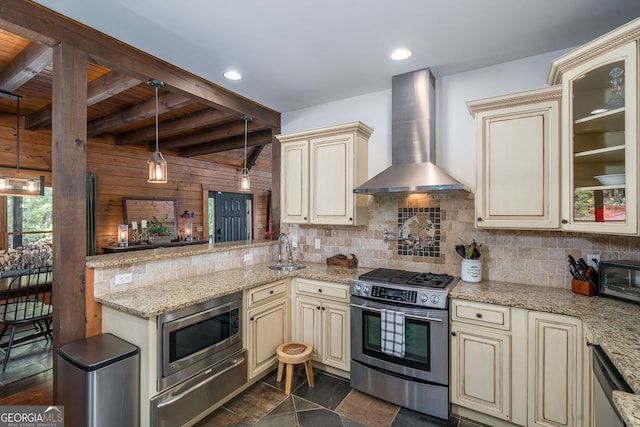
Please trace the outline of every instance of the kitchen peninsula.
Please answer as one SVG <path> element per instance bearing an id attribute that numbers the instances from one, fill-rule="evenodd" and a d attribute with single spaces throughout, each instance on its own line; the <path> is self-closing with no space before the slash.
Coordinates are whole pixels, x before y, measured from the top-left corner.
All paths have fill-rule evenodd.
<path id="1" fill-rule="evenodd" d="M 158 384 L 160 372 L 159 351 L 161 337 L 159 333 L 158 319 L 164 314 L 194 307 L 202 303 L 235 294 L 244 295 L 237 317 L 240 334 L 248 363 L 239 371 L 250 380 L 244 382 L 245 387 L 230 391 L 227 400 L 260 378 L 259 374 L 266 373 L 275 363 L 275 352 L 259 350 L 269 347 L 270 341 L 288 339 L 290 335 L 290 298 L 293 280 L 303 280 L 315 289 L 325 289 L 324 297 L 331 299 L 333 291 L 344 295 L 342 325 L 336 333 L 342 346 L 343 366 L 348 366 L 348 285 L 350 280 L 368 270 L 330 267 L 322 264 L 305 263 L 305 268 L 291 272 L 284 272 L 268 269 L 275 263 L 277 244 L 269 242 L 212 244 L 103 255 L 89 258 L 87 262 L 88 276 L 94 278 L 94 300 L 101 304 L 101 331 L 112 333 L 138 346 L 141 357 L 140 395 L 141 407 L 141 425 L 152 425 L 153 415 L 148 409 L 150 401 L 163 393 Z M 116 285 L 116 279 L 121 282 L 120 275 L 132 274 L 132 282 Z M 271 324 L 271 312 L 278 321 L 279 328 Z M 189 415 L 195 418 L 200 413 L 200 409 Z M 270 337 L 280 329 L 280 336 Z"/>

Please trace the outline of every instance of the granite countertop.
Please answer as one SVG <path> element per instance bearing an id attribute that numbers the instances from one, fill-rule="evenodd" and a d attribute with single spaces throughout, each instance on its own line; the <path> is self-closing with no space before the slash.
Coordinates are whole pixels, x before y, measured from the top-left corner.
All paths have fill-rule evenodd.
<path id="1" fill-rule="evenodd" d="M 488 303 L 539 311 L 573 316 L 581 319 L 594 335 L 594 341 L 600 345 L 637 395 L 614 391 L 614 401 L 628 426 L 640 426 L 640 326 L 640 306 L 611 298 L 583 296 L 564 289 L 501 282 L 485 281 L 479 283 L 459 282 L 449 295 L 453 298 Z M 304 263 L 305 268 L 290 272 L 275 271 L 268 268 L 269 264 L 261 264 L 168 282 L 95 297 L 96 302 L 142 318 L 151 318 L 161 314 L 235 292 L 255 287 L 285 278 L 295 277 L 340 283 L 348 286 L 350 280 L 372 269 L 368 268 L 349 269 L 337 267 L 328 267 L 324 264 Z"/>
<path id="2" fill-rule="evenodd" d="M 297 263 L 305 265 L 304 269 L 288 272 L 275 271 L 268 268 L 269 264 L 259 264 L 251 266 L 217 272 L 213 274 L 191 277 L 181 280 L 167 282 L 94 297 L 95 301 L 112 308 L 143 318 L 150 318 L 160 314 L 206 301 L 214 298 L 277 281 L 284 278 L 295 277 L 340 283 L 348 285 L 350 280 L 372 269 L 368 268 L 349 269 L 338 267 L 328 267 L 324 264 L 306 263 Z"/>
<path id="3" fill-rule="evenodd" d="M 640 339 L 640 305 L 603 297 L 590 297 L 573 293 L 570 290 L 500 282 L 484 281 L 480 283 L 472 283 L 460 281 L 449 295 L 454 298 L 488 303 L 552 313 L 568 315 L 580 318 L 594 335 L 594 341 L 600 345 L 637 395 L 619 392 L 614 394 L 614 401 L 628 426 L 640 426 Z"/>

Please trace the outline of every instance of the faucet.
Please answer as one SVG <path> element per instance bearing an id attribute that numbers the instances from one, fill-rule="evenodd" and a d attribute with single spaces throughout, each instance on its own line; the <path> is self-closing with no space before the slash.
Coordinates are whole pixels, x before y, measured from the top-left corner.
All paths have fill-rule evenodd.
<path id="1" fill-rule="evenodd" d="M 285 246 L 285 251 L 286 251 L 288 255 L 287 259 L 289 264 L 293 264 L 293 259 L 292 252 L 290 246 L 288 237 L 286 233 L 281 233 L 278 237 L 278 251 L 277 264 L 281 264 L 282 262 L 282 239 L 284 236 Z"/>

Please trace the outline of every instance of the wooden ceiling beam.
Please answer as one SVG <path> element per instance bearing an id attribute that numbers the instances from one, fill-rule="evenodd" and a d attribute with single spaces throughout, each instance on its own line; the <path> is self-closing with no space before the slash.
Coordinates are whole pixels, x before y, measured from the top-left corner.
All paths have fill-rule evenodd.
<path id="1" fill-rule="evenodd" d="M 155 97 L 152 98 L 130 107 L 89 122 L 87 129 L 89 137 L 108 132 L 127 124 L 134 123 L 147 118 L 155 116 Z M 158 96 L 158 114 L 160 114 L 192 104 L 193 100 L 177 94 L 171 93 L 165 93 Z"/>
<path id="2" fill-rule="evenodd" d="M 142 82 L 138 79 L 134 78 L 115 71 L 111 71 L 95 79 L 89 83 L 87 97 L 87 106 L 91 106 L 136 86 Z"/>
<path id="3" fill-rule="evenodd" d="M 185 135 L 181 135 L 161 140 L 160 145 L 163 150 L 167 150 L 182 148 L 209 142 L 241 135 L 244 135 L 244 122 L 237 121 L 232 123 L 211 128 Z M 253 132 L 265 129 L 265 126 L 260 124 L 252 122 L 248 124 L 248 132 Z"/>
<path id="4" fill-rule="evenodd" d="M 87 93 L 87 106 L 91 106 L 122 92 L 141 83 L 140 80 L 113 71 L 105 74 L 95 79 L 88 84 Z M 51 107 L 51 103 L 40 109 L 26 116 L 25 121 L 25 128 L 28 130 L 36 130 L 49 128 L 51 125 L 51 118 L 52 114 Z"/>
<path id="5" fill-rule="evenodd" d="M 243 148 L 244 146 L 244 135 L 227 138 L 215 141 L 211 141 L 185 148 L 179 149 L 180 156 L 185 157 L 195 157 L 197 156 L 211 154 Z M 255 147 L 264 145 L 271 142 L 271 132 L 269 129 L 249 134 L 247 138 L 247 147 Z"/>
<path id="6" fill-rule="evenodd" d="M 35 42 L 33 42 L 28 45 L 2 69 L 0 71 L 0 89 L 5 91 L 12 92 L 21 87 L 41 72 L 48 66 L 52 65 L 52 49 L 48 46 Z"/>
<path id="7" fill-rule="evenodd" d="M 271 128 L 280 127 L 280 113 L 239 95 L 229 90 L 168 63 L 89 27 L 83 25 L 34 2 L 19 0 L 3 0 L 0 6 L 0 15 L 4 21 L 24 28 L 25 32 L 34 32 L 51 39 L 70 44 L 88 53 L 92 62 L 134 77 L 142 81 L 152 78 L 165 82 L 169 91 L 194 98 L 196 101 L 239 117 L 244 114 L 250 115 L 254 121 Z"/>
<path id="8" fill-rule="evenodd" d="M 250 170 L 256 163 L 259 156 L 263 150 L 265 145 L 263 144 L 255 147 L 249 156 L 248 156 L 246 164 L 248 169 Z"/>
<path id="9" fill-rule="evenodd" d="M 159 124 L 159 137 L 163 138 L 193 129 L 215 125 L 233 118 L 229 113 L 209 108 L 204 110 L 199 111 L 174 119 L 164 121 Z M 155 124 L 133 131 L 120 134 L 116 136 L 116 145 L 123 146 L 137 144 L 150 141 L 155 141 Z"/>

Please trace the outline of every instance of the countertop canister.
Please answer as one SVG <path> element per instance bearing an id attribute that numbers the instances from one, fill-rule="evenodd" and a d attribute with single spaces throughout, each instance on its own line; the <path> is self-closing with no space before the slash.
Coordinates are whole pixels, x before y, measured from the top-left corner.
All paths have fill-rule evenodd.
<path id="1" fill-rule="evenodd" d="M 480 259 L 463 259 L 461 263 L 461 279 L 468 282 L 480 282 L 482 279 L 482 265 Z"/>

